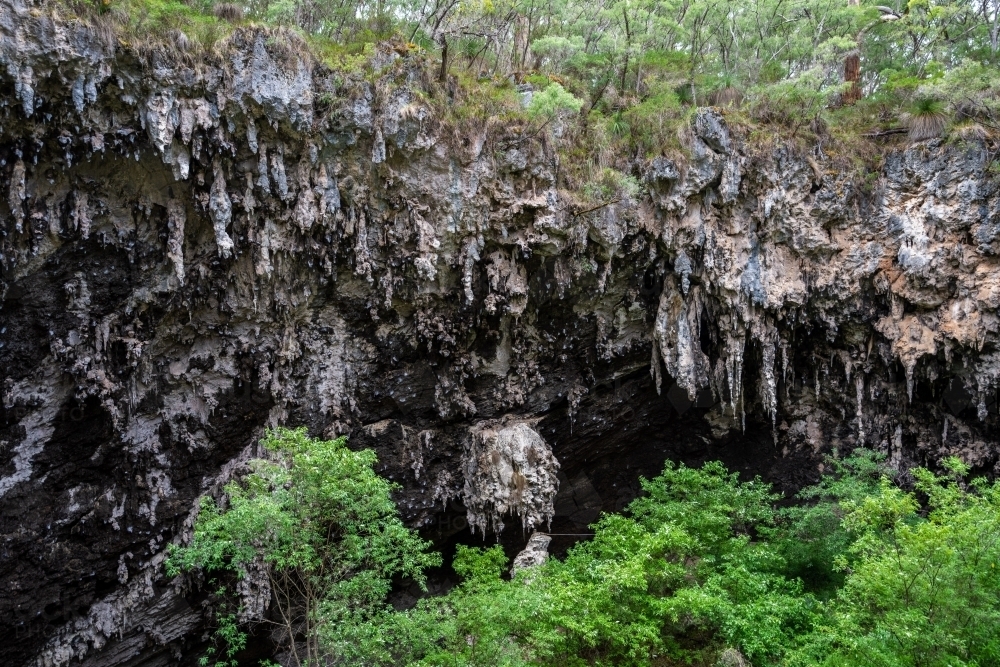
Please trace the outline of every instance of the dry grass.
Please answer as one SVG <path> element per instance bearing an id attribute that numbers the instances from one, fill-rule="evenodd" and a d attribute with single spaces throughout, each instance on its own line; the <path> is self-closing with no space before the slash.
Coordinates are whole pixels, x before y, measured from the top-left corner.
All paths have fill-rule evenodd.
<path id="1" fill-rule="evenodd" d="M 992 138 L 993 133 L 988 128 L 977 122 L 971 120 L 967 120 L 957 124 L 949 132 L 949 137 L 961 141 L 975 143 L 980 143 Z"/>
<path id="2" fill-rule="evenodd" d="M 94 17 L 91 26 L 94 36 L 109 50 L 113 50 L 117 44 L 118 38 L 119 27 L 115 24 L 113 16 L 109 14 L 102 14 Z"/>
<path id="3" fill-rule="evenodd" d="M 745 97 L 744 93 L 736 87 L 727 86 L 711 93 L 709 97 L 709 101 L 711 105 L 721 107 L 737 107 L 741 106 Z"/>
<path id="4" fill-rule="evenodd" d="M 213 6 L 213 14 L 218 19 L 232 23 L 241 23 L 244 19 L 244 12 L 243 8 L 236 4 L 232 3 L 220 3 Z"/>
<path id="5" fill-rule="evenodd" d="M 923 115 L 915 116 L 911 115 L 907 117 L 908 135 L 911 141 L 923 141 L 938 138 L 942 136 L 947 123 L 947 117 L 943 115 Z"/>
<path id="6" fill-rule="evenodd" d="M 171 31 L 170 36 L 174 46 L 180 53 L 188 53 L 193 50 L 193 45 L 190 39 L 182 30 L 176 29 Z"/>

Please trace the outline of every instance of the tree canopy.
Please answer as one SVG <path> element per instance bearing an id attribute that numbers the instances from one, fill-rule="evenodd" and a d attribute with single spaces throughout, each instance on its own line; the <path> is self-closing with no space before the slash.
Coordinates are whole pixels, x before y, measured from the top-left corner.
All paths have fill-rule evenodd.
<path id="1" fill-rule="evenodd" d="M 544 133 L 562 158 L 556 186 L 576 200 L 576 210 L 592 210 L 608 203 L 630 199 L 640 192 L 635 182 L 647 160 L 661 155 L 683 161 L 689 152 L 688 130 L 695 106 L 723 107 L 733 128 L 742 128 L 751 149 L 778 139 L 835 159 L 840 169 L 875 172 L 886 138 L 920 141 L 945 137 L 959 141 L 994 142 L 1000 135 L 1000 0 L 895 0 L 882 5 L 869 0 L 335 0 L 79 0 L 76 6 L 111 24 L 130 48 L 218 55 L 218 45 L 237 29 L 253 25 L 271 31 L 268 43 L 283 53 L 310 53 L 338 73 L 317 97 L 326 112 L 378 79 L 384 88 L 407 84 L 430 116 L 451 126 L 455 136 L 479 132 L 523 139 Z M 392 67 L 378 54 L 390 51 L 403 56 Z"/>

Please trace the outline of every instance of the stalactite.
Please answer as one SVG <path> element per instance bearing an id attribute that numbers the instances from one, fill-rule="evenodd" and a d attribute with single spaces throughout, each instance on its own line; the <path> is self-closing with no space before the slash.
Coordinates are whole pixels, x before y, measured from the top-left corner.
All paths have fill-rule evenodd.
<path id="1" fill-rule="evenodd" d="M 667 371 L 687 393 L 690 400 L 695 401 L 700 389 L 708 386 L 710 362 L 701 348 L 700 333 L 700 324 L 702 309 L 701 292 L 693 288 L 687 300 L 682 297 L 673 278 L 664 284 L 654 324 L 653 336 Z"/>
<path id="2" fill-rule="evenodd" d="M 730 407 L 735 417 L 738 406 L 742 410 L 742 381 L 743 359 L 745 344 L 745 333 L 739 328 L 737 332 L 727 332 L 726 345 L 726 370 L 730 400 Z"/>
<path id="3" fill-rule="evenodd" d="M 268 170 L 267 147 L 265 143 L 261 142 L 259 146 L 257 171 L 258 173 L 257 185 L 265 195 L 269 195 L 271 191 Z"/>
<path id="4" fill-rule="evenodd" d="M 778 403 L 777 382 L 775 367 L 776 348 L 778 339 L 777 329 L 769 318 L 759 318 L 754 320 L 751 330 L 753 337 L 760 344 L 762 353 L 762 362 L 759 381 L 760 393 L 764 410 L 770 416 L 772 427 L 772 434 L 777 442 L 776 424 Z"/>
<path id="5" fill-rule="evenodd" d="M 173 264 L 176 278 L 182 287 L 185 280 L 185 270 L 183 250 L 186 219 L 186 211 L 183 202 L 176 199 L 170 199 L 167 204 L 168 222 L 167 256 Z"/>
<path id="6" fill-rule="evenodd" d="M 651 356 L 651 361 L 650 374 L 655 383 L 656 390 L 658 395 L 662 395 L 662 386 L 661 361 L 658 343 L 654 340 L 651 346 L 652 351 Z"/>
<path id="7" fill-rule="evenodd" d="M 26 169 L 23 160 L 17 160 L 12 171 L 8 195 L 8 202 L 10 210 L 15 222 L 15 229 L 17 233 L 22 233 L 24 219 L 23 204 L 26 197 Z"/>
<path id="8" fill-rule="evenodd" d="M 232 218 L 232 204 L 226 189 L 226 182 L 220 159 L 216 158 L 214 165 L 214 179 L 211 190 L 209 202 L 209 210 L 213 225 L 218 253 L 224 259 L 230 257 L 234 248 L 234 244 L 226 229 Z"/>
<path id="9" fill-rule="evenodd" d="M 916 359 L 909 359 L 904 362 L 904 366 L 906 379 L 906 383 L 908 402 L 912 404 L 913 398 L 914 375 L 916 364 Z"/>
<path id="10" fill-rule="evenodd" d="M 787 339 L 782 336 L 780 343 L 782 362 L 782 382 L 784 386 L 786 401 L 790 395 L 790 388 L 788 378 L 789 359 L 788 350 L 789 348 Z"/>

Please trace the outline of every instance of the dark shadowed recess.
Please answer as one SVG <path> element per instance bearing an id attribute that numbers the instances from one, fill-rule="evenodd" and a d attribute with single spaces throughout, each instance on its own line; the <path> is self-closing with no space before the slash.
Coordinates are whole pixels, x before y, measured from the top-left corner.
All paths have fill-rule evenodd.
<path id="1" fill-rule="evenodd" d="M 776 489 L 791 494 L 818 478 L 817 460 L 811 452 L 783 452 L 775 447 L 770 419 L 760 415 L 751 403 L 755 398 L 750 382 L 745 382 L 749 397 L 745 431 L 735 427 L 723 438 L 714 437 L 705 414 L 718 407 L 709 390 L 702 390 L 695 401 L 690 401 L 684 391 L 665 375 L 659 394 L 647 366 L 634 370 L 607 368 L 572 412 L 567 397 L 553 404 L 536 426 L 561 463 L 560 486 L 551 527 L 542 527 L 554 537 L 549 550 L 557 556 L 590 533 L 589 525 L 603 513 L 620 511 L 641 493 L 640 479 L 658 476 L 667 460 L 698 466 L 709 460 L 719 460 L 748 480 L 757 475 L 774 484 Z M 447 564 L 456 544 L 487 546 L 499 542 L 511 558 L 523 548 L 530 535 L 513 516 L 501 534 L 471 534 L 465 520 L 465 508 L 456 500 L 439 509 L 436 521 L 422 532 L 441 547 Z M 750 347 L 744 377 L 755 378 L 759 361 Z M 446 588 L 455 577 L 447 566 L 437 573 L 436 585 Z"/>
<path id="2" fill-rule="evenodd" d="M 157 504 L 155 526 L 139 512 L 139 505 L 148 499 L 149 481 L 143 477 L 154 465 L 115 439 L 110 416 L 97 399 L 67 400 L 56 422 L 57 428 L 33 462 L 34 476 L 46 478 L 45 486 L 23 484 L 13 488 L 0 502 L 0 591 L 0 636 L 13 639 L 0 644 L 0 665 L 21 665 L 38 653 L 48 638 L 66 623 L 86 616 L 93 604 L 121 585 L 123 563 L 128 571 L 152 555 L 151 539 L 158 545 L 171 539 L 200 491 L 205 470 L 217 470 L 245 447 L 247 429 L 260 428 L 272 404 L 240 386 L 224 396 L 207 429 L 216 447 L 210 451 L 190 451 L 177 436 L 164 427 L 159 434 L 162 448 L 171 460 L 172 483 L 177 493 Z M 110 656 L 144 655 L 144 665 L 178 664 L 172 656 L 142 653 L 156 646 L 155 637 L 160 628 L 138 626 L 92 659 L 108 660 Z M 17 419 L 0 406 L 3 437 L 18 436 L 8 432 Z M 185 609 L 170 610 L 162 616 L 184 615 Z M 66 507 L 82 506 L 84 511 L 67 514 Z M 114 501 L 107 496 L 106 489 L 115 489 Z"/>

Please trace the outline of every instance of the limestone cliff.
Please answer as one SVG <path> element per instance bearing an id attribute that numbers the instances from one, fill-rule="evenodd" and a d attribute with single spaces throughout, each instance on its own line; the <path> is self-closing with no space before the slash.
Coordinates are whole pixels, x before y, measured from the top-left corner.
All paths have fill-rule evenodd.
<path id="1" fill-rule="evenodd" d="M 525 544 L 524 528 L 552 525 L 578 533 L 602 510 L 619 510 L 666 459 L 719 459 L 791 490 L 816 477 L 825 453 L 864 444 L 885 452 L 899 470 L 955 453 L 980 470 L 996 472 L 1000 195 L 985 146 L 921 143 L 888 151 L 881 172 L 865 184 L 820 151 L 805 154 L 789 146 L 752 148 L 716 109 L 700 109 L 686 138 L 690 159 L 636 165 L 643 194 L 579 214 L 561 185 L 558 140 L 485 123 L 459 131 L 438 119 L 427 99 L 422 65 L 389 49 L 375 55 L 375 79 L 328 71 L 284 35 L 239 28 L 210 61 L 196 62 L 166 51 L 137 54 L 103 34 L 18 0 L 0 0 L 0 537 L 0 662 L 6 665 L 192 665 L 204 630 L 197 581 L 167 581 L 161 567 L 166 544 L 183 538 L 196 500 L 236 474 L 269 424 L 306 425 L 315 435 L 350 435 L 352 446 L 376 448 L 385 474 L 404 486 L 397 499 L 407 521 L 441 542 L 508 524 L 503 538 Z"/>

